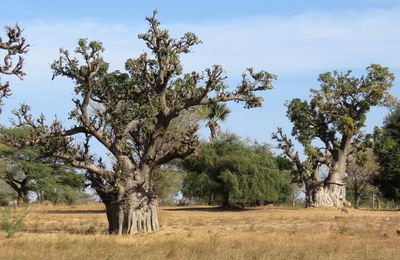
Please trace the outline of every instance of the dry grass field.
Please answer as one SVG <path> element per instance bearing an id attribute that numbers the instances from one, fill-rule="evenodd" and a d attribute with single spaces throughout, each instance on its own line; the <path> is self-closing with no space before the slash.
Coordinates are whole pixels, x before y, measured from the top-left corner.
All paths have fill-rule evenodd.
<path id="1" fill-rule="evenodd" d="M 347 214 L 337 209 L 297 209 L 273 207 L 265 207 L 240 211 L 222 211 L 212 207 L 165 207 L 160 209 L 161 230 L 156 233 L 117 237 L 106 235 L 106 219 L 102 204 L 74 206 L 54 206 L 34 205 L 24 223 L 23 231 L 8 239 L 4 233 L 0 232 L 0 259 L 172 259 L 347 259 L 400 259 L 400 238 L 396 231 L 400 226 L 400 211 L 391 211 L 349 210 Z"/>

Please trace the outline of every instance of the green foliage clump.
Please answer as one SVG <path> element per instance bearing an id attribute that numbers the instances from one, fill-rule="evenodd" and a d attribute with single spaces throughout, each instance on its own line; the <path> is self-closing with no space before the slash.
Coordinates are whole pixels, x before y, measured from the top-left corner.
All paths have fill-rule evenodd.
<path id="1" fill-rule="evenodd" d="M 155 191 L 157 194 L 158 201 L 160 205 L 172 205 L 176 204 L 177 197 L 182 187 L 182 174 L 181 170 L 173 167 L 166 166 L 161 169 L 156 170 L 153 175 L 154 181 Z"/>
<path id="2" fill-rule="evenodd" d="M 10 209 L 6 208 L 0 211 L 2 211 L 2 218 L 1 229 L 7 233 L 7 237 L 9 238 L 15 235 L 15 233 L 19 232 L 21 229 L 23 222 L 28 214 L 30 209 L 31 208 L 27 208 L 22 212 L 18 215 L 15 211 L 15 207 L 14 210 L 13 216 L 11 216 Z"/>
<path id="3" fill-rule="evenodd" d="M 377 155 L 380 168 L 380 173 L 375 179 L 375 183 L 386 198 L 395 200 L 398 204 L 400 201 L 400 109 L 397 109 L 390 114 L 386 119 L 382 128 L 383 129 L 375 129 L 375 136 L 376 140 L 375 147 L 375 152 Z"/>
<path id="4" fill-rule="evenodd" d="M 11 202 L 16 200 L 17 198 L 14 190 L 2 180 L 0 178 L 0 206 L 8 206 Z M 0 166 L 1 168 L 1 164 Z"/>
<path id="5" fill-rule="evenodd" d="M 202 200 L 208 200 L 208 203 L 217 203 L 228 207 L 237 205 L 241 206 L 248 205 L 258 205 L 269 202 L 277 203 L 286 201 L 290 195 L 290 181 L 289 176 L 285 175 L 278 167 L 276 159 L 271 152 L 268 146 L 242 140 L 236 136 L 231 134 L 225 134 L 216 139 L 214 144 L 205 143 L 201 144 L 198 154 L 190 157 L 183 162 L 183 167 L 189 173 L 184 177 L 183 188 L 183 193 L 185 197 L 192 197 Z"/>
<path id="6" fill-rule="evenodd" d="M 49 201 L 53 203 L 61 203 L 72 204 L 78 201 L 78 193 L 83 192 L 85 176 L 77 172 L 67 163 L 62 160 L 47 156 L 43 147 L 33 147 L 26 144 L 30 137 L 31 129 L 27 128 L 0 128 L 0 138 L 11 140 L 13 145 L 8 145 L 0 144 L 0 158 L 2 158 L 2 166 L 0 169 L 0 178 L 12 188 L 17 194 L 17 198 L 20 203 L 28 202 L 28 196 L 29 192 L 35 193 L 38 201 Z"/>

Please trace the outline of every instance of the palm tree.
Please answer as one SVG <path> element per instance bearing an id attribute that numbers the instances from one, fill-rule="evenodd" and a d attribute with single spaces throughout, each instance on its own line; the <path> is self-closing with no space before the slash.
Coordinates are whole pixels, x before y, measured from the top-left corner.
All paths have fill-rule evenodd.
<path id="1" fill-rule="evenodd" d="M 227 104 L 218 103 L 214 103 L 216 104 L 211 104 L 207 106 L 203 107 L 202 112 L 201 112 L 206 120 L 208 120 L 207 124 L 206 125 L 210 130 L 210 143 L 213 144 L 216 137 L 218 131 L 220 127 L 218 123 L 220 121 L 224 121 L 227 117 L 231 111 L 229 109 L 226 105 Z"/>

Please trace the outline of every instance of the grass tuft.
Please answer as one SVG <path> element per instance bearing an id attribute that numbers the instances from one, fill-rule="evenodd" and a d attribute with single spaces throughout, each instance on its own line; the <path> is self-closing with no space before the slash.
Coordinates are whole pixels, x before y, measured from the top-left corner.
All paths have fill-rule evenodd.
<path id="1" fill-rule="evenodd" d="M 7 238 L 13 237 L 15 234 L 21 230 L 23 222 L 28 214 L 30 209 L 31 208 L 27 208 L 22 212 L 18 214 L 17 215 L 16 210 L 14 206 L 13 214 L 10 213 L 10 208 L 6 208 L 1 210 L 2 216 L 1 221 L 2 219 L 1 228 L 1 229 L 7 233 Z"/>

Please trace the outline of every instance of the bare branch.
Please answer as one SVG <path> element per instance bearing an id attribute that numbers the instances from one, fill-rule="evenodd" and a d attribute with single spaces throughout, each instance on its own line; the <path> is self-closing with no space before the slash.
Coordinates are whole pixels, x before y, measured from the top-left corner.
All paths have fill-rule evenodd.
<path id="1" fill-rule="evenodd" d="M 21 79 L 26 75 L 22 69 L 24 61 L 22 54 L 27 53 L 30 46 L 22 35 L 23 30 L 18 24 L 12 27 L 7 25 L 5 28 L 8 40 L 4 41 L 0 36 L 0 49 L 6 51 L 6 54 L 3 60 L 4 64 L 0 64 L 0 74 L 10 75 L 14 75 Z M 2 99 L 11 95 L 8 81 L 4 83 L 0 82 L 0 105 L 2 105 Z M 16 64 L 14 62 L 14 56 L 18 55 L 18 60 Z"/>

